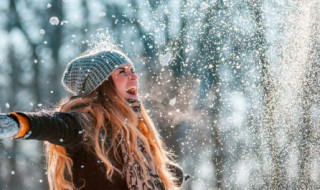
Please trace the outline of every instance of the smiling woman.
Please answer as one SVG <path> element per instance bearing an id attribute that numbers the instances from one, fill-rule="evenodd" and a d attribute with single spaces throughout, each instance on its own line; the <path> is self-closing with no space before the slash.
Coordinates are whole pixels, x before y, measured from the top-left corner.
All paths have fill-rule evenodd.
<path id="1" fill-rule="evenodd" d="M 129 64 L 127 64 L 120 67 L 114 72 L 111 75 L 112 80 L 113 80 L 117 90 L 120 95 L 126 99 L 132 99 L 137 100 L 138 98 L 138 78 L 137 74 L 136 74 L 133 66 Z"/>
<path id="2" fill-rule="evenodd" d="M 182 170 L 172 159 L 170 154 L 166 149 L 157 131 L 139 98 L 138 89 L 138 78 L 131 60 L 120 51 L 112 50 L 103 50 L 95 51 L 91 50 L 70 62 L 65 70 L 62 83 L 73 95 L 63 100 L 54 112 L 16 112 L 0 115 L 0 138 L 5 138 L 11 136 L 15 138 L 32 139 L 46 141 L 46 151 L 48 167 L 48 178 L 51 189 L 60 190 L 69 189 L 93 189 L 97 190 L 108 189 L 116 190 L 133 189 L 145 190 L 150 189 L 160 190 L 167 189 L 173 190 L 181 187 L 185 179 Z"/>

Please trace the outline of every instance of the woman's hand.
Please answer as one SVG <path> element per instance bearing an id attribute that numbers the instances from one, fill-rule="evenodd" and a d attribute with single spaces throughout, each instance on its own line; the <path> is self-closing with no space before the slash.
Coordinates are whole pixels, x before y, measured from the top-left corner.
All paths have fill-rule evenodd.
<path id="1" fill-rule="evenodd" d="M 18 133 L 19 129 L 18 123 L 11 117 L 7 115 L 0 114 L 0 139 L 8 138 L 12 137 Z"/>

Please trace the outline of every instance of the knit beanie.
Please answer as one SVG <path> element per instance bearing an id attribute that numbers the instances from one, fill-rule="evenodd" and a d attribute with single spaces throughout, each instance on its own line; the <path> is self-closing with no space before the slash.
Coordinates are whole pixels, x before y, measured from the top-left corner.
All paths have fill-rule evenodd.
<path id="1" fill-rule="evenodd" d="M 129 64 L 133 66 L 133 64 L 129 58 L 122 53 L 118 51 L 113 50 L 111 51 L 101 51 L 96 53 L 92 53 L 81 56 L 71 61 L 67 66 L 63 74 L 62 82 L 66 89 L 75 95 L 86 95 L 90 93 L 101 85 L 104 81 L 108 80 L 109 76 L 119 67 L 126 64 Z"/>

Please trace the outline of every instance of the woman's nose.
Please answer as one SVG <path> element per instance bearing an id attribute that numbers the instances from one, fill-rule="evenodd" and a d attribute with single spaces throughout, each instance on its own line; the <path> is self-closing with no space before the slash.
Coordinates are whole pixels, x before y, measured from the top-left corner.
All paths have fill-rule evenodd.
<path id="1" fill-rule="evenodd" d="M 130 73 L 132 74 L 128 77 L 132 80 L 137 80 L 138 77 L 136 73 Z"/>

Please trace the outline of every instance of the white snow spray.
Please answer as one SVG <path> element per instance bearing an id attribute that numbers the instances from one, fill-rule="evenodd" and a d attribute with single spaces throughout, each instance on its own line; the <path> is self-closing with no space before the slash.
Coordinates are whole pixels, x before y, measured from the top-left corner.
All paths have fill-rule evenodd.
<path id="1" fill-rule="evenodd" d="M 268 79 L 264 79 L 264 85 L 270 85 L 264 88 L 265 97 L 264 101 L 263 115 L 261 119 L 260 142 L 258 155 L 263 161 L 259 164 L 263 165 L 262 170 L 267 178 L 268 184 L 272 189 L 276 188 L 285 189 L 289 188 L 304 189 L 313 189 L 319 186 L 320 148 L 320 125 L 316 118 L 311 116 L 319 112 L 320 90 L 319 86 L 316 82 L 320 74 L 319 65 L 319 49 L 320 41 L 318 37 L 320 33 L 319 14 L 320 3 L 315 1 L 293 1 L 293 8 L 285 20 L 283 38 L 280 43 L 280 61 L 273 64 L 269 58 L 270 63 L 266 69 L 268 74 Z"/>

